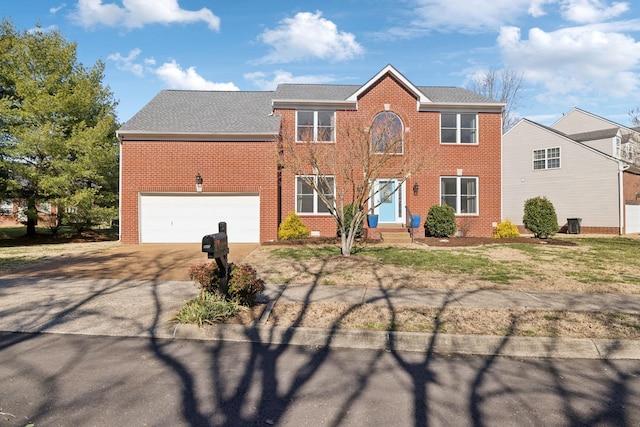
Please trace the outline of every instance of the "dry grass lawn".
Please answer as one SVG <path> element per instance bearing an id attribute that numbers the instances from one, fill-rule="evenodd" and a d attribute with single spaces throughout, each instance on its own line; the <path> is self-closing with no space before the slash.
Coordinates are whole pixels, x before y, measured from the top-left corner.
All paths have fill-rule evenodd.
<path id="1" fill-rule="evenodd" d="M 445 266 L 426 268 L 393 265 L 370 256 L 354 255 L 346 258 L 338 255 L 296 258 L 282 255 L 282 250 L 291 251 L 291 246 L 266 245 L 252 252 L 244 261 L 254 267 L 265 282 L 329 286 L 363 286 L 379 288 L 415 288 L 468 290 L 481 289 L 501 289 L 531 291 L 640 294 L 640 256 L 636 256 L 636 262 L 626 260 L 612 261 L 589 245 L 566 246 L 562 245 L 529 246 L 495 244 L 470 247 L 435 247 L 423 245 L 412 245 L 411 250 L 430 251 L 435 257 L 440 250 L 449 255 L 482 259 L 475 272 L 452 272 Z M 312 303 L 305 306 L 301 304 L 278 302 L 269 316 L 268 325 L 326 328 L 343 328 L 460 334 L 472 334 L 622 339 L 640 339 L 640 314 L 544 311 L 524 308 L 518 309 L 486 309 L 439 307 L 391 307 L 364 305 L 355 307 L 339 303 Z M 255 322 L 263 307 L 257 307 L 232 321 L 246 323 Z M 293 250 L 305 250 L 303 245 Z M 640 241 L 633 248 L 640 249 Z"/>

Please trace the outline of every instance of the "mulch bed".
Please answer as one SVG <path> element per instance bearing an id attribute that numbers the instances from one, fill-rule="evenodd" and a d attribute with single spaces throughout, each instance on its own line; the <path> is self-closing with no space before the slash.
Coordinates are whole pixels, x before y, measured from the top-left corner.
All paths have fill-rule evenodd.
<path id="1" fill-rule="evenodd" d="M 486 245 L 493 244 L 508 244 L 512 243 L 533 244 L 541 244 L 557 246 L 576 246 L 576 243 L 560 239 L 549 238 L 543 239 L 531 237 L 503 238 L 499 239 L 491 237 L 455 237 L 443 238 L 428 237 L 414 239 L 415 242 L 435 247 L 465 247 Z M 288 240 L 263 243 L 263 245 L 306 245 L 310 244 L 327 245 L 340 244 L 340 239 L 335 237 L 312 237 L 314 238 Z M 379 240 L 367 240 L 366 242 L 358 239 L 358 242 L 370 244 L 374 244 L 383 243 Z"/>

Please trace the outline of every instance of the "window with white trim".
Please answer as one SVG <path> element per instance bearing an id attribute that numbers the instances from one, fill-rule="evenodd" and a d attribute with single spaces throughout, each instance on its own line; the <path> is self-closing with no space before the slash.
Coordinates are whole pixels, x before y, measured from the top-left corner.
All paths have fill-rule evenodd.
<path id="1" fill-rule="evenodd" d="M 7 214 L 12 214 L 13 212 L 13 200 L 10 199 L 0 200 L 0 214 L 6 215 Z"/>
<path id="2" fill-rule="evenodd" d="M 391 112 L 380 112 L 374 118 L 370 131 L 372 148 L 374 153 L 403 154 L 403 124 L 399 116 Z"/>
<path id="3" fill-rule="evenodd" d="M 312 180 L 315 186 L 325 197 L 328 201 L 333 202 L 335 195 L 335 178 L 331 176 L 296 176 L 296 213 L 301 214 L 328 214 L 330 211 L 328 205 L 308 181 Z"/>
<path id="4" fill-rule="evenodd" d="M 477 144 L 477 114 L 473 113 L 441 113 L 441 143 L 446 144 Z"/>
<path id="5" fill-rule="evenodd" d="M 335 141 L 335 111 L 296 111 L 296 141 L 301 142 L 328 142 Z"/>
<path id="6" fill-rule="evenodd" d="M 474 214 L 478 214 L 478 177 L 459 177 L 441 177 L 441 205 L 448 205 L 452 207 L 457 215 Z"/>
<path id="7" fill-rule="evenodd" d="M 620 137 L 617 136 L 613 138 L 613 156 L 617 158 L 621 158 L 622 146 L 622 141 Z"/>
<path id="8" fill-rule="evenodd" d="M 553 169 L 560 168 L 560 147 L 556 147 L 552 148 L 533 150 L 533 170 L 540 170 Z"/>

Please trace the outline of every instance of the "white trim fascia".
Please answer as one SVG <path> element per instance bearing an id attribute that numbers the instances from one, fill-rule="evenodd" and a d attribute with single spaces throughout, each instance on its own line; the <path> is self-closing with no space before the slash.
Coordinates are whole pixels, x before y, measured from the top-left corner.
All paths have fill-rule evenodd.
<path id="1" fill-rule="evenodd" d="M 354 102 L 357 102 L 359 96 L 388 73 L 394 76 L 403 86 L 417 97 L 418 101 L 418 106 L 423 103 L 431 102 L 414 84 L 405 77 L 396 69 L 392 65 L 388 64 L 366 83 L 350 96 L 347 100 Z"/>
<path id="2" fill-rule="evenodd" d="M 173 133 L 169 132 L 163 133 L 139 131 L 117 131 L 116 135 L 120 142 L 127 141 L 201 141 L 205 142 L 209 141 L 214 142 L 269 142 L 278 140 L 279 134 L 275 132 L 273 133 L 215 133 L 193 132 L 179 132 Z"/>
<path id="3" fill-rule="evenodd" d="M 424 112 L 433 111 L 431 112 L 446 111 L 452 111 L 464 113 L 466 112 L 483 113 L 502 113 L 506 104 L 502 103 L 489 104 L 483 103 L 431 103 L 420 104 L 419 111 Z"/>
<path id="4" fill-rule="evenodd" d="M 324 109 L 357 110 L 357 102 L 338 100 L 309 100 L 287 99 L 274 99 L 272 102 L 272 109 L 290 109 L 307 108 Z"/>

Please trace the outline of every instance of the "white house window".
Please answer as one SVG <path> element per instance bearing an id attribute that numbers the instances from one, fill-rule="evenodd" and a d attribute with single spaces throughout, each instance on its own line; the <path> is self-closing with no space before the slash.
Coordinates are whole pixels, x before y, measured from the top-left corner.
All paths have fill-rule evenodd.
<path id="1" fill-rule="evenodd" d="M 376 153 L 402 154 L 403 150 L 403 125 L 401 119 L 395 113 L 389 112 L 381 112 L 375 116 L 370 130 L 372 149 Z"/>
<path id="2" fill-rule="evenodd" d="M 560 168 L 560 147 L 553 148 L 534 150 L 533 153 L 533 169 L 538 170 L 553 169 Z"/>
<path id="3" fill-rule="evenodd" d="M 7 199 L 8 200 L 4 200 L 0 201 L 0 214 L 12 214 L 13 212 L 13 200 Z"/>
<path id="4" fill-rule="evenodd" d="M 296 141 L 315 142 L 329 142 L 335 140 L 335 111 L 296 111 L 296 127 L 297 131 L 296 136 Z"/>
<path id="5" fill-rule="evenodd" d="M 477 114 L 473 113 L 441 113 L 441 143 L 446 144 L 477 144 Z"/>
<path id="6" fill-rule="evenodd" d="M 474 214 L 478 213 L 478 177 L 441 177 L 441 205 L 450 205 L 455 211 L 456 215 Z"/>
<path id="7" fill-rule="evenodd" d="M 617 136 L 613 138 L 613 156 L 617 158 L 621 158 L 622 145 L 622 141 L 621 138 Z"/>
<path id="8" fill-rule="evenodd" d="M 296 176 L 296 213 L 301 214 L 324 214 L 330 212 L 328 205 L 309 183 L 308 180 L 312 180 L 321 193 L 331 202 L 335 199 L 335 178 L 331 176 L 325 176 L 321 177 L 315 176 Z"/>

